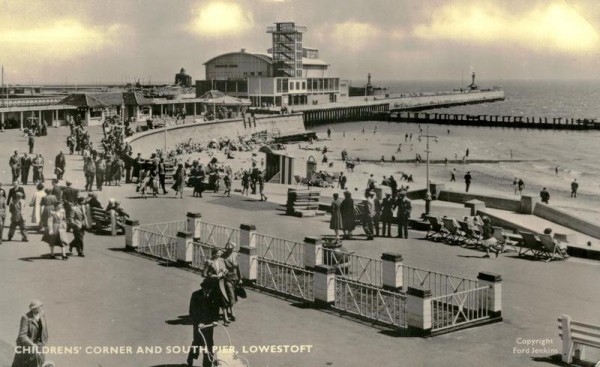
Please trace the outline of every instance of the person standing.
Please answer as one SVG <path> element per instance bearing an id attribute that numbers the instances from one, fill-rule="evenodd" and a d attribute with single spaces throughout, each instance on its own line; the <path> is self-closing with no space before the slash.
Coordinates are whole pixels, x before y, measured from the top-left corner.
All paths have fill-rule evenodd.
<path id="1" fill-rule="evenodd" d="M 342 190 L 346 190 L 347 178 L 348 177 L 344 175 L 342 171 L 340 176 L 339 183 L 340 187 Z"/>
<path id="2" fill-rule="evenodd" d="M 261 201 L 267 201 L 268 198 L 267 197 L 264 193 L 264 188 L 265 184 L 263 175 L 259 173 L 258 178 L 258 184 L 259 192 L 261 199 Z"/>
<path id="3" fill-rule="evenodd" d="M 577 196 L 577 192 L 579 185 L 576 180 L 575 178 L 571 184 L 571 196 L 572 198 L 576 198 Z"/>
<path id="4" fill-rule="evenodd" d="M 182 163 L 179 163 L 175 173 L 174 176 L 174 184 L 172 187 L 175 192 L 175 197 L 178 197 L 183 198 L 183 191 L 185 183 L 185 170 Z M 164 185 L 163 188 L 164 190 Z"/>
<path id="5" fill-rule="evenodd" d="M 187 366 L 192 367 L 194 360 L 198 358 L 201 351 L 203 355 L 203 367 L 212 367 L 214 358 L 214 354 L 212 351 L 214 343 L 213 335 L 214 327 L 218 325 L 219 313 L 219 305 L 215 296 L 216 292 L 210 283 L 208 279 L 204 279 L 199 290 L 192 293 L 189 306 L 189 315 L 191 319 L 193 328 L 193 341 L 187 359 Z"/>
<path id="6" fill-rule="evenodd" d="M 30 132 L 28 139 L 29 154 L 33 154 L 34 147 L 35 141 L 34 135 L 31 133 Z"/>
<path id="7" fill-rule="evenodd" d="M 519 179 L 518 182 L 518 187 L 519 195 L 523 196 L 522 195 L 522 193 L 524 189 L 524 181 L 521 179 Z"/>
<path id="8" fill-rule="evenodd" d="M 70 251 L 71 253 L 73 248 L 76 248 L 79 257 L 85 257 L 84 252 L 84 238 L 86 225 L 87 221 L 87 217 L 83 206 L 85 202 L 85 197 L 79 197 L 77 201 L 77 205 L 73 206 L 69 217 L 69 221 L 71 225 L 73 232 L 74 238 L 69 245 Z"/>
<path id="9" fill-rule="evenodd" d="M 66 187 L 63 188 L 63 195 L 64 207 L 66 218 L 70 217 L 71 208 L 77 204 L 77 200 L 79 196 L 79 190 L 72 187 L 72 183 L 70 181 L 66 181 Z M 70 229 L 70 224 L 67 220 L 67 233 Z"/>
<path id="10" fill-rule="evenodd" d="M 514 194 L 515 196 L 518 195 L 518 181 L 516 177 L 513 180 L 512 186 L 513 184 Z"/>
<path id="11" fill-rule="evenodd" d="M 228 173 L 226 173 L 223 180 L 224 182 L 225 188 L 224 195 L 227 195 L 225 196 L 230 197 L 231 187 L 232 182 L 231 181 L 230 174 Z"/>
<path id="12" fill-rule="evenodd" d="M 33 207 L 31 223 L 32 223 L 32 226 L 37 226 L 44 227 L 41 221 L 42 207 L 42 201 L 46 194 L 44 190 L 44 186 L 42 184 L 38 184 L 36 187 L 38 191 L 34 194 L 30 203 L 30 207 Z"/>
<path id="13" fill-rule="evenodd" d="M 45 355 L 43 350 L 48 341 L 48 328 L 45 316 L 43 312 L 43 306 L 42 302 L 36 299 L 31 302 L 29 306 L 29 311 L 21 317 L 19 331 L 16 343 L 18 349 L 15 354 L 11 367 L 42 367 L 45 362 Z"/>
<path id="14" fill-rule="evenodd" d="M 548 204 L 549 204 L 550 195 L 545 186 L 540 193 L 540 197 L 542 202 Z"/>
<path id="15" fill-rule="evenodd" d="M 62 151 L 61 150 L 57 156 L 56 155 L 55 162 L 55 167 L 56 177 L 58 180 L 62 180 L 66 167 L 66 160 L 64 155 Z"/>
<path id="16" fill-rule="evenodd" d="M 226 313 L 229 320 L 232 321 L 236 320 L 233 310 L 233 306 L 237 300 L 237 296 L 235 290 L 237 286 L 242 285 L 241 276 L 238 259 L 238 254 L 234 251 L 235 247 L 235 243 L 228 241 L 225 246 L 224 252 L 222 256 L 227 272 L 224 278 L 224 284 L 228 301 L 225 308 Z"/>
<path id="17" fill-rule="evenodd" d="M 104 184 L 106 168 L 106 163 L 104 159 L 103 154 L 100 154 L 96 162 L 96 186 L 98 191 L 102 191 L 103 184 Z"/>
<path id="18" fill-rule="evenodd" d="M 51 253 L 51 258 L 55 259 L 54 251 L 54 247 L 60 247 L 62 254 L 62 260 L 68 260 L 66 252 L 66 247 L 68 246 L 67 225 L 67 218 L 62 202 L 57 202 L 51 211 L 48 220 L 45 238 L 50 247 Z"/>
<path id="19" fill-rule="evenodd" d="M 20 173 L 21 167 L 20 159 L 17 151 L 14 151 L 14 155 L 12 155 L 9 159 L 9 164 L 11 168 L 12 176 L 12 181 L 18 181 Z"/>
<path id="20" fill-rule="evenodd" d="M 394 177 L 392 176 L 390 176 L 388 180 L 388 184 L 391 190 L 391 196 L 395 198 L 398 190 L 398 184 Z"/>
<path id="21" fill-rule="evenodd" d="M 382 237 L 391 237 L 391 226 L 393 219 L 393 210 L 394 204 L 393 197 L 390 193 L 386 193 L 386 197 L 383 199 L 382 206 L 381 220 L 382 222 Z"/>
<path id="22" fill-rule="evenodd" d="M 11 215 L 11 222 L 8 235 L 8 241 L 11 241 L 14 234 L 17 226 L 19 227 L 23 242 L 28 242 L 27 234 L 25 226 L 25 222 L 23 214 L 22 200 L 25 196 L 21 192 L 17 192 L 14 200 L 10 202 L 9 208 Z"/>
<path id="23" fill-rule="evenodd" d="M 32 164 L 32 160 L 30 158 L 27 153 L 23 153 L 23 155 L 20 159 L 21 171 L 21 182 L 23 185 L 27 185 L 30 168 Z"/>
<path id="24" fill-rule="evenodd" d="M 115 155 L 112 164 L 112 170 L 113 178 L 115 182 L 116 186 L 120 186 L 121 179 L 123 174 L 123 166 L 124 164 L 122 159 L 117 155 Z"/>
<path id="25" fill-rule="evenodd" d="M 249 193 L 250 179 L 250 175 L 248 171 L 244 171 L 241 182 L 242 184 L 242 191 L 241 195 L 245 195 L 243 194 L 245 193 L 247 197 Z"/>
<path id="26" fill-rule="evenodd" d="M 349 239 L 352 237 L 352 232 L 356 226 L 356 219 L 355 206 L 350 192 L 346 191 L 344 193 L 344 198 L 341 203 L 340 208 L 342 219 L 344 238 Z"/>
<path id="27" fill-rule="evenodd" d="M 6 203 L 9 207 L 13 200 L 15 200 L 18 193 L 21 193 L 23 200 L 27 197 L 26 196 L 23 188 L 19 186 L 19 183 L 16 179 L 13 183 L 13 187 L 9 190 Z"/>
<path id="28" fill-rule="evenodd" d="M 333 200 L 331 204 L 331 212 L 330 229 L 334 230 L 335 238 L 336 242 L 339 241 L 339 230 L 343 228 L 343 221 L 341 211 L 341 203 L 338 193 L 333 193 Z"/>
<path id="29" fill-rule="evenodd" d="M 370 192 L 365 194 L 365 199 L 363 199 L 362 217 L 362 221 L 363 229 L 368 240 L 373 240 L 373 223 L 374 207 L 374 203 Z"/>
<path id="30" fill-rule="evenodd" d="M 374 230 L 374 234 L 377 238 L 380 235 L 379 224 L 381 220 L 381 215 L 382 207 L 381 200 L 375 196 L 373 200 L 374 204 L 373 222 Z"/>
<path id="31" fill-rule="evenodd" d="M 406 197 L 406 193 L 404 191 L 400 191 L 399 196 L 396 202 L 395 206 L 397 209 L 398 233 L 397 237 L 402 238 L 408 238 L 408 229 L 409 219 L 411 214 L 412 208 L 412 204 L 410 200 Z"/>
<path id="32" fill-rule="evenodd" d="M 160 187 L 163 189 L 163 193 L 165 196 L 168 192 L 165 187 L 166 173 L 166 169 L 164 161 L 164 158 L 160 158 L 160 161 L 158 165 L 158 172 Z"/>
<path id="33" fill-rule="evenodd" d="M 44 172 L 43 173 L 44 169 L 45 162 L 43 157 L 41 153 L 39 153 L 36 158 L 34 158 L 33 162 L 34 170 L 34 174 L 35 174 L 37 170 L 37 177 L 38 181 L 43 183 L 45 181 Z"/>
<path id="34" fill-rule="evenodd" d="M 85 159 L 84 168 L 84 173 L 86 181 L 85 190 L 90 192 L 93 191 L 93 183 L 96 172 L 96 166 L 93 161 L 91 157 L 87 157 L 89 158 L 83 158 Z"/>
<path id="35" fill-rule="evenodd" d="M 472 178 L 472 177 L 469 170 L 465 175 L 464 177 L 466 188 L 466 192 L 468 192 L 471 184 Z"/>

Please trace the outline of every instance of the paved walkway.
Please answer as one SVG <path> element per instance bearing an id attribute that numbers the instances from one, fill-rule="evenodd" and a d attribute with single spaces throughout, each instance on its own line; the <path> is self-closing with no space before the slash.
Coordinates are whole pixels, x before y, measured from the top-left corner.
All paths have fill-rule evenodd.
<path id="1" fill-rule="evenodd" d="M 597 306 L 600 302 L 600 295 L 594 282 L 600 271 L 599 263 L 578 259 L 549 263 L 520 258 L 510 252 L 495 259 L 482 259 L 480 252 L 423 240 L 423 233 L 411 231 L 409 240 L 386 239 L 346 241 L 345 246 L 352 251 L 377 258 L 384 250 L 402 253 L 407 264 L 457 275 L 475 277 L 479 271 L 497 272 L 503 275 L 503 323 L 466 330 L 430 339 L 396 337 L 365 324 L 297 305 L 275 297 L 250 290 L 248 299 L 236 305 L 239 320 L 228 327 L 238 351 L 244 346 L 268 344 L 309 344 L 314 346 L 310 354 L 246 354 L 253 366 L 386 366 L 396 365 L 419 366 L 473 366 L 478 365 L 507 366 L 540 366 L 534 359 L 561 352 L 556 319 L 565 312 L 575 319 L 600 325 Z M 185 361 L 185 354 L 165 353 L 167 346 L 187 346 L 191 340 L 191 327 L 181 320 L 187 313 L 189 297 L 201 280 L 198 274 L 159 264 L 155 261 L 121 251 L 125 238 L 88 234 L 86 238 L 86 257 L 67 261 L 47 260 L 39 257 L 49 251 L 38 235 L 31 235 L 30 243 L 6 242 L 0 246 L 0 310 L 0 366 L 9 366 L 21 316 L 32 298 L 39 298 L 45 303 L 50 333 L 50 345 L 61 346 L 160 346 L 164 350 L 158 354 L 86 354 L 84 349 L 78 354 L 49 356 L 59 366 L 174 366 Z M 200 211 L 206 221 L 237 227 L 242 223 L 255 224 L 260 232 L 297 240 L 305 236 L 330 233 L 326 217 L 300 219 L 285 216 L 279 204 L 234 195 L 230 198 L 209 194 L 204 199 L 192 198 L 189 190 L 184 200 L 171 198 L 138 199 L 131 184 L 118 188 L 108 187 L 99 195 L 103 202 L 114 196 L 121 199 L 133 218 L 148 222 L 183 219 L 187 211 Z M 50 137 L 38 138 L 36 144 L 49 162 L 63 145 L 66 129 L 50 129 Z M 15 147 L 26 147 L 25 139 L 16 132 L 0 133 L 0 162 L 8 162 L 8 157 Z M 549 353 L 514 354 L 513 348 L 521 348 L 520 339 L 551 339 Z M 83 180 L 79 158 L 69 156 L 67 178 L 82 188 Z M 225 335 L 217 333 L 217 343 L 226 343 Z M 29 198 L 33 190 L 30 185 L 27 192 Z M 2 182 L 7 183 L 5 171 Z"/>

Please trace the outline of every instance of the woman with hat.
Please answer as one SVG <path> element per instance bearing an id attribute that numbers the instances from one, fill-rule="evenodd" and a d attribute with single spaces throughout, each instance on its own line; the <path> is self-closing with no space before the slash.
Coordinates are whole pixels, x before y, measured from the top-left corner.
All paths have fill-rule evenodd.
<path id="1" fill-rule="evenodd" d="M 355 209 L 355 205 L 350 192 L 346 191 L 344 193 L 344 198 L 340 205 L 340 211 L 342 218 L 343 230 L 345 239 L 349 239 L 352 238 L 352 232 L 355 228 L 356 224 Z"/>
<path id="2" fill-rule="evenodd" d="M 229 321 L 225 307 L 229 304 L 229 300 L 227 297 L 227 292 L 225 288 L 225 284 L 224 279 L 228 272 L 224 260 L 221 256 L 222 252 L 221 248 L 213 247 L 211 250 L 211 259 L 206 261 L 202 274 L 209 283 L 217 295 L 216 298 L 218 300 L 219 306 L 223 311 L 224 324 L 228 326 Z"/>
<path id="3" fill-rule="evenodd" d="M 236 287 L 241 283 L 241 275 L 238 262 L 237 253 L 234 251 L 235 247 L 235 243 L 229 241 L 225 246 L 225 250 L 222 256 L 227 272 L 224 278 L 224 283 L 227 299 L 225 310 L 227 318 L 232 321 L 236 320 L 232 307 L 236 303 L 237 299 L 235 291 Z"/>
<path id="4" fill-rule="evenodd" d="M 176 171 L 173 177 L 174 177 L 175 182 L 173 186 L 172 187 L 175 192 L 175 197 L 178 197 L 178 193 L 180 198 L 183 198 L 183 190 L 185 182 L 185 170 L 182 163 L 179 163 Z"/>
<path id="5" fill-rule="evenodd" d="M 47 344 L 48 338 L 48 329 L 44 313 L 42 308 L 43 304 L 38 300 L 33 300 L 29 306 L 29 311 L 21 317 L 19 332 L 16 342 L 17 346 L 15 355 L 13 360 L 12 367 L 43 367 L 45 360 L 45 356 L 43 352 L 43 347 Z"/>
<path id="6" fill-rule="evenodd" d="M 62 252 L 62 260 L 68 260 L 66 253 L 66 248 L 69 244 L 67 233 L 67 220 L 65 210 L 61 202 L 57 202 L 51 211 L 48 220 L 47 232 L 44 236 L 51 249 L 51 258 L 55 259 L 54 251 L 54 247 L 60 247 Z"/>

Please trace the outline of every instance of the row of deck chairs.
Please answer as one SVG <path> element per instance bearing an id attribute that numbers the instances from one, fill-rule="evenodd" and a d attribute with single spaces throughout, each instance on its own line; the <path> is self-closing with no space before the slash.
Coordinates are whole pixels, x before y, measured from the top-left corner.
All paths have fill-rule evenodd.
<path id="1" fill-rule="evenodd" d="M 564 259 L 569 256 L 563 253 L 555 241 L 561 239 L 561 234 L 555 234 L 554 240 L 550 235 L 544 234 L 535 234 L 528 232 L 519 232 L 522 239 L 518 241 L 511 239 L 519 236 L 509 236 L 507 232 L 501 227 L 493 226 L 494 230 L 493 235 L 501 249 L 501 253 L 510 250 L 517 252 L 519 256 L 529 254 L 538 259 L 545 260 L 546 262 L 556 259 Z M 443 241 L 453 245 L 458 245 L 469 248 L 480 249 L 486 249 L 482 242 L 483 222 L 479 216 L 473 217 L 473 225 L 453 218 L 443 217 L 428 216 L 427 219 L 430 223 L 430 227 L 425 238 L 436 241 Z"/>

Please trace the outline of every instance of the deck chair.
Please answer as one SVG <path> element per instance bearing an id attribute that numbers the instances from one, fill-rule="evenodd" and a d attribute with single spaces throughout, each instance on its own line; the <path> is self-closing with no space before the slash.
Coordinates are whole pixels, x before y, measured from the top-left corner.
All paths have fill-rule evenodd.
<path id="1" fill-rule="evenodd" d="M 457 221 L 460 226 L 461 230 L 464 234 L 463 247 L 474 247 L 476 248 L 480 246 L 480 237 L 479 233 L 465 221 Z"/>
<path id="2" fill-rule="evenodd" d="M 524 255 L 530 253 L 535 257 L 540 259 L 543 255 L 544 251 L 543 246 L 533 233 L 529 232 L 520 232 L 523 239 L 523 243 L 520 249 L 518 254 L 519 256 Z"/>
<path id="3" fill-rule="evenodd" d="M 542 245 L 542 252 L 547 258 L 546 263 L 556 258 L 564 260 L 569 256 L 561 249 L 556 241 L 548 234 L 540 234 L 538 236 L 540 241 Z"/>
<path id="4" fill-rule="evenodd" d="M 427 219 L 430 223 L 428 231 L 425 237 L 426 239 L 435 240 L 440 240 L 445 239 L 448 234 L 447 230 L 445 229 L 443 224 L 440 223 L 439 217 L 431 216 L 427 216 Z"/>
<path id="5" fill-rule="evenodd" d="M 493 235 L 498 241 L 498 243 L 502 245 L 502 249 L 501 252 L 505 252 L 507 246 L 508 247 L 512 247 L 512 251 L 518 252 L 517 248 L 516 247 L 517 242 L 515 241 L 510 240 L 504 231 L 504 229 L 500 227 L 494 226 L 493 227 L 494 231 Z"/>
<path id="6" fill-rule="evenodd" d="M 462 231 L 460 231 L 459 226 L 456 224 L 455 219 L 451 218 L 443 217 L 442 219 L 444 226 L 448 232 L 449 233 L 447 237 L 446 237 L 449 241 L 449 243 L 454 244 L 462 244 L 460 243 L 464 240 L 463 239 Z"/>

